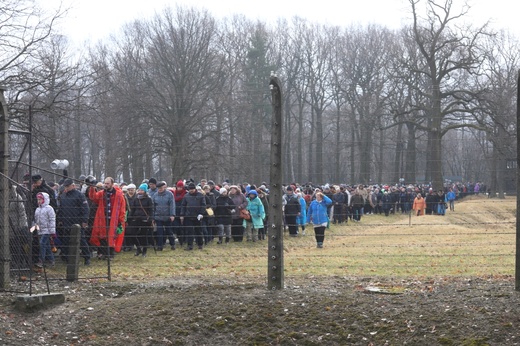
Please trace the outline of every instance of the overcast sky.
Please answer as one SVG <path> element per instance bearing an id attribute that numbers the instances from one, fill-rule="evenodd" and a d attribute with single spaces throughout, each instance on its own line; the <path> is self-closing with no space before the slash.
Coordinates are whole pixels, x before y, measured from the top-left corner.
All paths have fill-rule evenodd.
<path id="1" fill-rule="evenodd" d="M 148 18 L 168 5 L 173 7 L 177 4 L 184 6 L 207 9 L 211 13 L 218 18 L 228 17 L 234 14 L 242 14 L 251 19 L 259 19 L 263 21 L 274 21 L 281 17 L 289 19 L 298 16 L 313 21 L 327 24 L 345 26 L 356 24 L 378 23 L 391 28 L 399 28 L 404 23 L 409 23 L 410 15 L 410 6 L 408 0 L 322 0 L 315 1 L 289 0 L 268 0 L 258 1 L 236 0 L 79 0 L 37 0 L 47 9 L 57 8 L 60 2 L 71 8 L 61 30 L 74 42 L 80 44 L 86 41 L 95 42 L 106 37 L 115 32 L 125 23 L 137 18 Z M 472 5 L 471 18 L 467 18 L 477 24 L 482 24 L 488 19 L 493 21 L 493 25 L 498 28 L 506 28 L 520 38 L 520 21 L 516 19 L 515 2 L 510 0 L 469 0 Z M 454 0 L 457 5 L 463 4 L 463 0 Z"/>

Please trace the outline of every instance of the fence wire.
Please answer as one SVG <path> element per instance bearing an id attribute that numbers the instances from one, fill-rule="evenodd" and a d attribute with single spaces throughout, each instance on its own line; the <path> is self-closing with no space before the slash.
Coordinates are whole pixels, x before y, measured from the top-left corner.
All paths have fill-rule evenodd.
<path id="1" fill-rule="evenodd" d="M 190 233 L 178 216 L 174 221 L 154 222 L 152 215 L 144 220 L 135 219 L 131 210 L 126 210 L 121 234 L 111 235 L 121 239 L 114 252 L 109 243 L 93 244 L 93 231 L 98 207 L 84 190 L 75 189 L 70 199 L 57 190 L 47 190 L 49 208 L 44 215 L 38 202 L 38 193 L 44 191 L 10 181 L 9 210 L 9 260 L 12 282 L 7 291 L 34 293 L 47 290 L 50 282 L 66 281 L 72 252 L 79 251 L 78 280 L 106 280 L 114 277 L 118 280 L 138 280 L 188 275 L 210 275 L 231 277 L 264 276 L 267 272 L 267 250 L 269 233 L 267 225 L 255 233 L 247 234 L 247 221 L 233 220 L 230 231 L 226 233 L 213 216 L 206 215 L 202 220 L 192 221 Z M 330 225 L 325 234 L 325 249 L 316 249 L 313 227 L 305 223 L 298 225 L 298 236 L 290 236 L 286 228 L 284 235 L 285 275 L 418 275 L 425 272 L 443 274 L 486 273 L 504 275 L 514 275 L 515 237 L 515 208 L 512 196 L 505 200 L 487 200 L 483 196 L 456 202 L 467 204 L 469 211 L 459 212 L 457 219 L 438 215 L 417 217 L 406 213 L 392 213 L 388 215 L 364 215 L 360 222 L 354 222 L 348 213 L 346 222 Z M 70 245 L 71 227 L 76 224 L 82 226 L 79 245 Z M 484 212 L 474 211 L 470 204 L 476 205 L 484 201 L 494 207 Z M 199 245 L 188 252 L 190 242 Z M 109 236 L 110 226 L 100 232 Z"/>

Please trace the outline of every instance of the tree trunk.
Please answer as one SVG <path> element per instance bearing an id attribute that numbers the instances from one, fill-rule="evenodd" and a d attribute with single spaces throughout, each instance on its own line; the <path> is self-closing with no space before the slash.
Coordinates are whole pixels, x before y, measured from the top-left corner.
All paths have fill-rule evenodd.
<path id="1" fill-rule="evenodd" d="M 392 178 L 393 182 L 399 182 L 401 177 L 401 168 L 400 170 L 403 153 L 402 129 L 402 123 L 399 123 L 398 128 L 397 126 L 396 146 L 394 162 L 393 174 Z"/>
<path id="2" fill-rule="evenodd" d="M 416 144 L 416 128 L 414 124 L 410 122 L 406 123 L 408 135 L 406 148 L 405 155 L 405 168 L 404 177 L 406 183 L 412 183 L 416 182 L 416 154 L 417 156 L 416 149 L 417 151 Z"/>

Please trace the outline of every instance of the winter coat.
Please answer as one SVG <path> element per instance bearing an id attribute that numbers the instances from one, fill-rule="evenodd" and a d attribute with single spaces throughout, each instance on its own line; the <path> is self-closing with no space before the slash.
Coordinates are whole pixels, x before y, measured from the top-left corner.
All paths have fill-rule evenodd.
<path id="1" fill-rule="evenodd" d="M 240 218 L 240 209 L 244 209 L 246 208 L 248 203 L 248 199 L 240 192 L 236 193 L 238 194 L 229 194 L 229 196 L 233 201 L 234 205 L 236 206 L 235 211 L 232 216 L 234 220 Z"/>
<path id="2" fill-rule="evenodd" d="M 171 217 L 176 215 L 176 208 L 174 196 L 172 192 L 166 190 L 164 191 L 155 193 L 151 198 L 153 202 L 154 208 L 154 220 L 159 221 L 168 221 Z"/>
<path id="3" fill-rule="evenodd" d="M 208 208 L 210 207 L 214 209 L 216 206 L 216 196 L 214 193 L 210 192 L 209 192 L 205 194 L 206 202 L 206 207 Z"/>
<path id="4" fill-rule="evenodd" d="M 265 212 L 263 204 L 261 200 L 257 197 L 257 196 L 252 199 L 249 199 L 248 204 L 246 208 L 250 213 L 252 219 L 248 221 L 244 220 L 244 224 L 246 222 L 252 222 L 255 229 L 259 229 L 264 227 L 263 221 L 265 217 Z"/>
<path id="5" fill-rule="evenodd" d="M 436 194 L 427 194 L 424 198 L 425 200 L 426 208 L 433 210 L 434 210 L 438 202 L 438 195 Z"/>
<path id="6" fill-rule="evenodd" d="M 421 211 L 421 215 L 424 215 L 424 210 L 426 207 L 426 203 L 424 198 L 422 198 L 416 197 L 414 200 L 412 209 L 416 211 Z"/>
<path id="7" fill-rule="evenodd" d="M 174 195 L 175 204 L 176 212 L 175 210 L 175 215 L 180 215 L 180 213 L 182 201 L 187 192 L 187 191 L 184 187 L 184 182 L 181 180 L 179 180 L 176 185 L 176 188 L 172 189 L 171 191 Z"/>
<path id="8" fill-rule="evenodd" d="M 39 186 L 31 190 L 32 196 L 33 205 L 34 211 L 37 207 L 38 209 L 37 199 L 36 197 L 38 193 L 43 192 L 47 193 L 49 197 L 49 204 L 56 212 L 58 207 L 57 201 L 55 195 L 55 191 L 49 186 L 44 182 Z"/>
<path id="9" fill-rule="evenodd" d="M 356 190 L 360 193 L 359 194 L 363 199 L 363 205 L 364 205 L 368 198 L 369 193 L 367 189 L 365 188 L 359 188 L 359 186 Z"/>
<path id="10" fill-rule="evenodd" d="M 264 206 L 264 210 L 266 215 L 266 218 L 268 218 L 269 200 L 269 196 L 266 193 L 263 193 L 259 194 L 259 197 L 262 202 Z"/>
<path id="11" fill-rule="evenodd" d="M 191 218 L 197 218 L 198 215 L 206 215 L 206 200 L 204 195 L 198 191 L 193 194 L 187 193 L 183 199 L 181 205 L 181 216 Z"/>
<path id="12" fill-rule="evenodd" d="M 44 196 L 44 201 L 35 211 L 35 217 L 34 222 L 38 227 L 38 235 L 50 234 L 52 235 L 56 233 L 56 215 L 54 209 L 50 205 L 50 198 L 48 194 L 44 192 L 40 193 Z"/>
<path id="13" fill-rule="evenodd" d="M 297 195 L 293 194 L 291 195 L 286 195 L 285 197 L 286 201 L 285 210 L 284 208 L 285 215 L 292 216 L 297 216 L 300 212 L 301 207 L 300 204 L 299 198 Z"/>
<path id="14" fill-rule="evenodd" d="M 364 206 L 365 202 L 365 201 L 362 195 L 360 194 L 354 194 L 351 198 L 350 202 L 350 206 L 359 208 Z"/>
<path id="15" fill-rule="evenodd" d="M 327 206 L 332 205 L 332 201 L 328 196 L 324 196 L 322 201 L 318 202 L 316 199 L 311 202 L 307 211 L 307 223 L 312 222 L 315 226 L 319 226 L 326 225 L 329 220 L 327 210 Z"/>
<path id="16" fill-rule="evenodd" d="M 453 191 L 449 191 L 446 195 L 445 200 L 446 202 L 453 201 L 456 199 L 456 196 L 454 192 Z"/>
<path id="17" fill-rule="evenodd" d="M 89 208 L 87 200 L 85 196 L 79 190 L 73 189 L 69 191 L 62 193 L 60 197 L 60 205 L 58 209 L 58 219 L 64 229 L 69 229 L 75 224 L 81 225 L 83 223 L 88 223 L 89 212 Z"/>
<path id="18" fill-rule="evenodd" d="M 384 193 L 381 200 L 382 202 L 382 206 L 383 210 L 390 210 L 392 207 L 394 203 L 393 199 L 391 194 L 385 193 Z"/>
<path id="19" fill-rule="evenodd" d="M 299 197 L 300 207 L 300 215 L 297 216 L 297 225 L 306 225 L 307 215 L 306 208 L 307 210 L 307 204 L 304 198 L 303 197 Z"/>
<path id="20" fill-rule="evenodd" d="M 232 225 L 232 210 L 236 208 L 234 204 L 232 199 L 228 196 L 219 195 L 216 199 L 215 215 L 216 217 L 216 224 L 228 225 Z"/>
<path id="21" fill-rule="evenodd" d="M 126 211 L 126 201 L 120 188 L 118 187 L 113 187 L 113 192 L 110 197 L 111 216 L 107 233 L 107 223 L 105 210 L 107 206 L 106 190 L 95 191 L 97 190 L 92 188 L 88 189 L 89 194 L 89 198 L 93 203 L 97 205 L 96 215 L 95 215 L 90 242 L 92 245 L 101 246 L 101 240 L 107 240 L 109 247 L 114 248 L 116 252 L 120 253 L 124 237 L 124 228 L 122 233 L 118 235 L 116 231 L 119 225 L 124 227 Z"/>
<path id="22" fill-rule="evenodd" d="M 334 194 L 332 199 L 334 203 L 334 205 L 340 205 L 345 203 L 346 196 L 345 195 L 343 192 L 336 192 L 338 193 Z"/>
<path id="23" fill-rule="evenodd" d="M 376 207 L 378 202 L 377 201 L 377 194 L 374 192 L 370 192 L 369 197 L 369 202 L 371 207 L 374 208 Z"/>
<path id="24" fill-rule="evenodd" d="M 130 211 L 128 219 L 130 223 L 137 222 L 135 221 L 147 222 L 151 223 L 154 213 L 154 205 L 152 200 L 146 193 L 131 200 Z"/>

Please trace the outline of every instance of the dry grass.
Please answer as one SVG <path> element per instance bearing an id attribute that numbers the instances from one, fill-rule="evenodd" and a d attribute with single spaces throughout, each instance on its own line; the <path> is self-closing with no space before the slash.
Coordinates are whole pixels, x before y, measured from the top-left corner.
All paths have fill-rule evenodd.
<path id="1" fill-rule="evenodd" d="M 501 200 L 474 196 L 456 204 L 454 212 L 447 212 L 446 216 L 424 216 L 392 215 L 388 217 L 377 215 L 365 215 L 360 223 L 351 222 L 343 226 L 333 226 L 326 231 L 325 248 L 316 249 L 313 230 L 308 228 L 306 236 L 295 238 L 284 237 L 285 276 L 374 276 L 401 277 L 420 276 L 424 277 L 447 276 L 497 276 L 514 274 L 516 219 L 516 198 Z M 203 250 L 189 252 L 180 250 L 151 253 L 148 258 L 134 257 L 131 252 L 119 254 L 112 264 L 112 279 L 133 281 L 145 278 L 158 279 L 180 276 L 205 276 L 244 279 L 254 277 L 262 279 L 267 276 L 267 241 L 253 243 L 231 243 L 227 245 L 211 244 Z M 89 268 L 89 275 L 96 272 L 101 274 L 106 267 L 99 262 Z"/>

